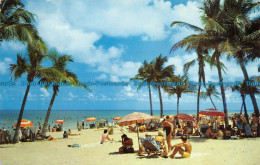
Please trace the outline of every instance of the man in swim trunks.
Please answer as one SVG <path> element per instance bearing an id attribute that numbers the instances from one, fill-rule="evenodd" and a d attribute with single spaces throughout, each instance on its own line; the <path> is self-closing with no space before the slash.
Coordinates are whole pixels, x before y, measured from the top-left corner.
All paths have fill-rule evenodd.
<path id="1" fill-rule="evenodd" d="M 184 158 L 189 158 L 191 154 L 192 148 L 191 144 L 188 141 L 186 136 L 182 136 L 181 138 L 183 143 L 175 144 L 177 145 L 172 146 L 172 149 L 174 149 L 173 153 L 169 156 L 172 158 L 174 158 L 175 155 L 179 152 L 182 156 Z M 182 148 L 183 146 L 185 149 L 184 151 Z"/>
<path id="2" fill-rule="evenodd" d="M 173 128 L 172 123 L 169 122 L 164 119 L 161 119 L 161 123 L 163 127 L 163 132 L 165 129 L 166 133 L 166 139 L 168 146 L 168 153 L 171 152 L 171 143 Z"/>

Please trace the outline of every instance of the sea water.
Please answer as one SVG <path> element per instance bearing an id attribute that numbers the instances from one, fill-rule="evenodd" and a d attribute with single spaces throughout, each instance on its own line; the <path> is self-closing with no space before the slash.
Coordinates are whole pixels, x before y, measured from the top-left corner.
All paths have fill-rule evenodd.
<path id="1" fill-rule="evenodd" d="M 50 115 L 48 124 L 50 124 L 51 128 L 55 125 L 57 125 L 54 120 L 65 120 L 65 123 L 63 125 L 64 130 L 73 129 L 71 130 L 76 130 L 77 126 L 77 120 L 81 126 L 83 119 L 85 124 L 96 123 L 99 119 L 104 119 L 108 121 L 108 122 L 112 122 L 112 118 L 119 116 L 119 117 L 123 117 L 134 112 L 139 112 L 143 113 L 150 114 L 150 110 L 53 110 Z M 17 119 L 19 115 L 19 111 L 15 110 L 0 110 L 0 129 L 3 127 L 8 130 L 11 130 L 11 128 L 17 121 Z M 25 110 L 23 114 L 23 119 L 27 119 L 34 123 L 35 124 L 33 128 L 38 128 L 38 122 L 42 124 L 43 125 L 47 111 L 45 110 Z M 175 115 L 177 114 L 176 110 L 164 110 L 163 113 L 165 115 Z M 194 115 L 196 114 L 196 110 L 181 110 L 180 113 L 185 114 L 189 114 Z M 90 117 L 94 117 L 98 120 L 92 122 L 86 122 L 85 120 Z M 160 114 L 160 110 L 153 110 L 153 116 L 159 116 Z M 241 111 L 239 110 L 231 110 L 227 112 L 230 113 L 238 113 Z M 248 113 L 253 113 L 253 110 L 249 110 Z"/>

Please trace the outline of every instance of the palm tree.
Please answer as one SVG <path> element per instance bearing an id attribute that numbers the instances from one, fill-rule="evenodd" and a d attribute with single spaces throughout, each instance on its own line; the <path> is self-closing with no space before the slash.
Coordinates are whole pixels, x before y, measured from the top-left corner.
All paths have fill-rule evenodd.
<path id="1" fill-rule="evenodd" d="M 169 95 L 173 95 L 176 94 L 177 96 L 177 114 L 179 114 L 179 101 L 182 95 L 182 94 L 187 93 L 196 93 L 195 90 L 195 86 L 192 86 L 189 82 L 187 75 L 182 75 L 184 76 L 177 75 L 179 76 L 174 76 L 167 78 L 168 83 L 169 82 L 176 83 L 176 85 L 169 85 L 164 87 L 164 89 Z"/>
<path id="2" fill-rule="evenodd" d="M 18 139 L 19 135 L 19 131 L 22 118 L 24 109 L 29 91 L 30 89 L 30 83 L 36 78 L 40 78 L 41 76 L 52 77 L 59 76 L 63 76 L 56 69 L 52 68 L 42 68 L 41 64 L 43 60 L 46 56 L 40 51 L 35 50 L 29 47 L 27 56 L 29 59 L 26 58 L 19 54 L 17 56 L 17 63 L 15 64 L 10 64 L 11 76 L 12 78 L 13 76 L 16 82 L 18 78 L 22 77 L 22 75 L 27 74 L 27 80 L 28 84 L 24 96 L 23 100 L 18 119 L 15 133 L 13 141 L 16 143 L 20 140 Z"/>
<path id="3" fill-rule="evenodd" d="M 24 4 L 19 0 L 1 0 L 0 3 L 0 43 L 4 41 L 20 41 L 20 42 L 29 44 L 38 50 L 47 51 L 47 48 L 42 40 L 39 36 L 37 31 L 34 25 L 35 22 L 34 15 L 28 11 L 27 12 L 24 8 Z"/>
<path id="4" fill-rule="evenodd" d="M 215 109 L 216 109 L 216 107 L 211 97 L 211 96 L 218 97 L 219 94 L 216 90 L 215 86 L 211 84 L 206 88 L 206 91 L 205 92 L 201 92 L 201 97 L 205 99 L 208 97 L 209 97 Z"/>
<path id="5" fill-rule="evenodd" d="M 248 62 L 256 59 L 260 57 L 260 45 L 259 47 L 260 39 L 260 27 L 259 14 L 257 18 L 250 18 L 250 13 L 255 10 L 256 7 L 259 7 L 259 2 L 244 0 L 237 1 L 233 0 L 229 1 L 225 0 L 223 11 L 226 15 L 225 14 L 226 18 L 223 26 L 227 29 L 229 33 L 225 37 L 227 38 L 228 44 L 223 45 L 223 49 L 234 57 L 237 61 L 241 68 L 244 75 L 245 82 L 250 80 L 245 66 Z M 254 93 L 253 94 L 251 90 L 249 94 L 250 95 L 254 108 L 255 113 L 258 118 L 259 116 L 259 110 Z M 229 14 L 228 11 L 233 11 Z"/>
<path id="6" fill-rule="evenodd" d="M 48 122 L 51 110 L 56 96 L 59 91 L 60 84 L 63 83 L 65 84 L 66 83 L 71 86 L 78 87 L 83 87 L 88 90 L 90 90 L 90 88 L 88 86 L 84 85 L 80 85 L 79 81 L 77 77 L 74 73 L 71 72 L 66 68 L 68 63 L 73 61 L 69 55 L 59 55 L 57 51 L 54 49 L 52 50 L 50 50 L 47 57 L 51 60 L 52 64 L 52 68 L 54 68 L 58 71 L 63 74 L 62 76 L 50 77 L 46 77 L 46 76 L 41 78 L 40 82 L 44 82 L 47 83 L 46 88 L 48 88 L 51 86 L 47 84 L 49 83 L 53 83 L 52 87 L 53 89 L 53 93 L 49 106 L 48 110 L 46 114 L 45 121 L 43 126 L 41 135 L 44 136 L 46 136 L 46 132 L 48 124 Z"/>
<path id="7" fill-rule="evenodd" d="M 136 77 L 130 79 L 130 81 L 138 81 L 138 83 L 137 90 L 138 90 L 142 87 L 147 85 L 148 87 L 149 92 L 150 108 L 150 113 L 152 117 L 153 115 L 152 104 L 151 89 L 152 75 L 151 77 L 152 73 L 153 69 L 152 70 L 152 65 L 147 63 L 146 60 L 142 63 L 144 64 L 138 69 L 138 73 L 134 76 Z"/>
<path id="8" fill-rule="evenodd" d="M 247 123 L 249 123 L 249 121 L 247 113 L 246 103 L 245 101 L 246 95 L 247 95 L 251 94 L 249 93 L 260 94 L 260 89 L 255 86 L 253 86 L 247 85 L 245 79 L 242 84 L 239 87 L 238 85 L 231 87 L 233 92 L 236 91 L 240 93 L 242 98 L 242 108 L 244 105 L 244 109 L 246 117 Z"/>
<path id="9" fill-rule="evenodd" d="M 165 62 L 167 62 L 167 57 L 162 57 L 161 53 L 158 58 L 157 56 L 154 62 L 154 59 L 151 63 L 152 67 L 152 73 L 151 78 L 152 76 L 152 81 L 151 85 L 152 85 L 158 89 L 160 105 L 160 117 L 163 117 L 163 105 L 161 93 L 161 87 L 164 87 L 165 85 L 165 83 L 168 77 L 172 77 L 174 74 L 174 70 L 175 66 L 173 65 L 169 65 L 165 67 L 164 66 Z"/>

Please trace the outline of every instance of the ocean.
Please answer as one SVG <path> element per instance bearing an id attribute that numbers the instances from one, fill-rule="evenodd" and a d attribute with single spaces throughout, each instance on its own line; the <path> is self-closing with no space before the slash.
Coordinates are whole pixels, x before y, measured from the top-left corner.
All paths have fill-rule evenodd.
<path id="1" fill-rule="evenodd" d="M 140 112 L 150 114 L 150 110 L 53 110 L 50 115 L 49 122 L 50 126 L 51 124 L 51 129 L 54 125 L 58 125 L 53 121 L 60 119 L 61 120 L 65 120 L 65 123 L 63 125 L 63 129 L 66 130 L 70 129 L 75 130 L 77 127 L 77 122 L 78 120 L 81 125 L 81 123 L 83 119 L 85 123 L 85 124 L 94 123 L 101 119 L 105 119 L 109 121 L 107 122 L 112 122 L 112 119 L 117 116 L 122 117 L 134 112 Z M 13 110 L 0 110 L 0 128 L 4 127 L 6 129 L 10 130 L 13 125 L 17 122 L 18 114 L 19 116 L 19 111 Z M 43 125 L 47 110 L 25 110 L 23 115 L 23 119 L 27 119 L 31 121 L 35 124 L 33 128 L 33 130 L 36 125 L 38 129 L 38 122 L 39 122 Z M 196 114 L 196 110 L 180 110 L 180 113 L 195 115 Z M 176 115 L 176 110 L 164 110 L 164 115 Z M 93 122 L 86 122 L 85 120 L 89 117 L 93 117 L 97 118 L 97 120 Z M 153 116 L 159 116 L 161 111 L 157 110 L 153 110 Z M 241 111 L 239 110 L 230 110 L 229 113 L 238 113 Z M 253 113 L 253 110 L 248 110 L 248 113 Z"/>

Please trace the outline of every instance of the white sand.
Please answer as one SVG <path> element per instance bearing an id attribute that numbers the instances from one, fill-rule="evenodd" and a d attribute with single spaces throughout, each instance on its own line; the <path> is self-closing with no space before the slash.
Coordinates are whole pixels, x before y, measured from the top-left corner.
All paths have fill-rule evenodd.
<path id="1" fill-rule="evenodd" d="M 191 158 L 179 159 L 167 159 L 159 157 L 151 157 L 139 156 L 135 153 L 131 154 L 118 154 L 118 148 L 121 147 L 121 142 L 111 143 L 113 144 L 99 145 L 103 131 L 101 130 L 84 130 L 82 131 L 72 131 L 72 133 L 81 133 L 81 136 L 71 136 L 67 139 L 62 139 L 62 132 L 48 133 L 57 138 L 57 141 L 42 141 L 22 143 L 16 144 L 0 145 L 0 160 L 3 165 L 29 165 L 33 164 L 38 165 L 97 165 L 109 165 L 130 164 L 128 165 L 139 164 L 153 164 L 160 165 L 161 163 L 166 164 L 177 164 L 188 165 L 192 164 L 205 165 L 250 165 L 260 165 L 260 138 L 251 138 L 239 140 L 215 140 L 193 137 L 190 139 L 193 149 Z M 138 148 L 137 133 L 128 133 L 126 134 L 134 140 L 134 147 L 136 151 Z M 121 133 L 118 129 L 114 129 L 114 135 L 108 136 L 118 141 L 121 139 Z M 83 146 L 80 148 L 76 148 L 66 147 L 70 144 L 79 144 Z M 182 141 L 179 139 L 172 139 L 172 145 Z M 140 133 L 140 137 L 144 137 L 144 133 Z M 157 133 L 150 133 L 155 135 Z M 178 154 L 176 158 L 180 157 Z"/>

